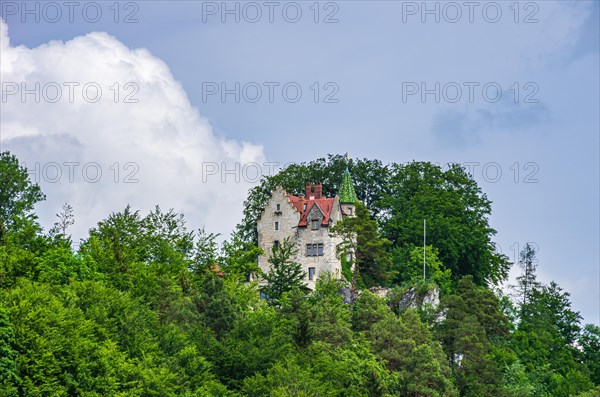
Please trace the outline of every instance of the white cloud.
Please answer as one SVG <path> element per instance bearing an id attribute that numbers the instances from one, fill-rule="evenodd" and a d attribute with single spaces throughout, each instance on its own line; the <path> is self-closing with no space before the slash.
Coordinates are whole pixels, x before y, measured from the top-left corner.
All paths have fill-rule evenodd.
<path id="1" fill-rule="evenodd" d="M 264 161 L 263 147 L 217 136 L 209 124 L 190 103 L 184 90 L 174 78 L 166 64 L 145 49 L 132 50 L 107 33 L 95 32 L 66 41 L 52 41 L 35 48 L 11 46 L 6 23 L 0 19 L 0 78 L 3 90 L 2 95 L 0 128 L 2 149 L 15 153 L 29 167 L 32 178 L 38 179 L 48 200 L 37 208 L 44 226 L 51 226 L 62 203 L 67 201 L 75 208 L 76 222 L 73 232 L 74 237 L 84 237 L 88 228 L 114 211 L 121 211 L 128 203 L 145 212 L 158 203 L 164 209 L 173 208 L 184 213 L 190 227 L 206 226 L 209 230 L 228 233 L 240 219 L 243 200 L 251 184 L 241 179 L 236 183 L 234 176 L 228 175 L 224 184 L 219 175 L 203 176 L 203 164 L 209 162 L 233 164 Z M 33 93 L 22 96 L 23 88 L 38 91 L 39 103 Z M 91 103 L 97 93 L 94 87 L 100 87 L 102 93 L 97 102 Z M 92 183 L 98 169 L 103 173 L 97 182 Z M 136 183 L 123 183 L 128 177 L 140 181 Z M 137 103 L 125 103 L 128 94 Z M 87 91 L 87 101 L 83 89 L 89 83 Z M 57 99 L 58 86 L 62 95 Z M 87 163 L 87 175 L 82 175 Z M 57 164 L 62 175 L 57 176 Z"/>

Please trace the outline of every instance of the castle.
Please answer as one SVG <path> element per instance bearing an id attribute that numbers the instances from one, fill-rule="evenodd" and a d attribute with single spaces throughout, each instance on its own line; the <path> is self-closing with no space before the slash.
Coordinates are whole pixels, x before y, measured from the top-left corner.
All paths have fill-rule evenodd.
<path id="1" fill-rule="evenodd" d="M 322 183 L 306 183 L 305 195 L 295 196 L 288 193 L 280 185 L 273 191 L 257 223 L 258 245 L 264 250 L 265 255 L 259 256 L 258 265 L 263 272 L 268 272 L 270 265 L 268 260 L 272 247 L 277 245 L 288 237 L 296 244 L 297 253 L 293 260 L 301 264 L 305 274 L 305 284 L 310 289 L 314 289 L 318 276 L 323 273 L 328 272 L 337 278 L 342 278 L 341 259 L 335 248 L 341 241 L 339 237 L 330 236 L 329 231 L 333 225 L 348 216 L 354 216 L 357 198 L 348 169 L 343 174 L 341 187 L 337 195 L 331 198 L 322 196 Z"/>

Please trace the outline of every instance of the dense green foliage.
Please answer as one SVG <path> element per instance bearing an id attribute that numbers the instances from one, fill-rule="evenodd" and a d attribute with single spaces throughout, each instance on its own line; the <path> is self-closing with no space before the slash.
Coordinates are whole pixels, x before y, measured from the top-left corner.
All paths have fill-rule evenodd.
<path id="1" fill-rule="evenodd" d="M 353 291 L 358 285 L 365 287 L 371 287 L 385 284 L 388 277 L 387 272 L 389 268 L 390 255 L 386 250 L 390 243 L 389 240 L 380 237 L 376 222 L 369 217 L 369 213 L 367 207 L 358 201 L 355 206 L 356 207 L 355 216 L 346 218 L 339 222 L 331 228 L 330 233 L 331 235 L 340 237 L 341 242 L 337 248 L 338 252 L 345 258 L 351 258 L 350 262 L 355 264 L 352 280 Z"/>
<path id="2" fill-rule="evenodd" d="M 484 251 L 463 258 L 457 253 L 455 267 L 441 235 L 426 248 L 426 282 L 418 280 L 422 267 L 423 253 L 416 243 L 394 234 L 395 227 L 374 222 L 384 215 L 374 205 L 383 195 L 382 190 L 362 182 L 388 177 L 387 168 L 368 160 L 353 174 L 363 181 L 356 184 L 358 197 L 366 203 L 351 229 L 369 241 L 357 241 L 365 261 L 359 269 L 370 284 L 392 282 L 398 284 L 386 300 L 364 289 L 351 304 L 344 302 L 348 284 L 326 275 L 317 280 L 315 291 L 308 293 L 300 288 L 298 266 L 292 261 L 293 247 L 285 242 L 270 254 L 274 272 L 267 275 L 269 300 L 261 300 L 256 283 L 247 281 L 250 274 L 257 272 L 255 260 L 260 250 L 239 232 L 219 248 L 214 233 L 187 230 L 183 216 L 157 208 L 144 216 L 129 207 L 102 220 L 94 227 L 76 252 L 67 233 L 73 219 L 68 204 L 59 212 L 57 225 L 45 234 L 32 212 L 34 203 L 44 197 L 30 182 L 13 156 L 2 154 L 2 187 L 11 187 L 0 195 L 4 229 L 0 245 L 0 396 L 368 396 L 501 396 L 505 397 L 574 396 L 599 396 L 600 328 L 594 324 L 580 328 L 580 315 L 571 308 L 568 294 L 557 285 L 528 284 L 526 301 L 499 296 L 481 282 L 482 274 L 461 274 L 469 269 L 485 270 L 474 262 L 461 267 L 462 261 L 487 260 Z M 419 294 L 439 287 L 443 292 L 439 306 L 413 307 L 402 302 L 407 291 L 417 283 Z M 388 267 L 388 247 L 394 263 L 384 270 L 394 273 L 386 280 L 379 279 L 381 263 Z M 395 226 L 409 221 L 394 214 Z M 316 170 L 325 182 L 327 167 Z M 393 248 L 379 235 L 384 230 Z"/>
<path id="3" fill-rule="evenodd" d="M 14 230 L 18 223 L 18 220 L 32 210 L 35 203 L 45 198 L 38 185 L 30 183 L 27 170 L 24 166 L 20 165 L 16 156 L 12 155 L 8 152 L 0 152 L 0 242 L 7 231 Z"/>
<path id="4" fill-rule="evenodd" d="M 297 253 L 296 246 L 288 236 L 280 245 L 274 245 L 268 259 L 270 266 L 269 271 L 261 274 L 267 284 L 263 291 L 268 301 L 272 304 L 278 304 L 284 294 L 295 289 L 302 289 L 305 274 L 300 263 L 294 261 L 293 259 Z"/>
<path id="5" fill-rule="evenodd" d="M 382 235 L 392 243 L 388 249 L 395 259 L 385 271 L 388 276 L 394 276 L 415 247 L 423 246 L 423 220 L 427 219 L 427 242 L 437 248 L 439 257 L 446 269 L 450 269 L 455 282 L 463 276 L 471 275 L 479 286 L 493 284 L 505 279 L 509 268 L 508 258 L 496 251 L 492 238 L 497 232 L 489 226 L 488 218 L 491 213 L 491 203 L 464 168 L 455 164 L 449 164 L 444 171 L 440 166 L 425 162 L 383 165 L 380 161 L 364 159 L 348 163 L 358 199 L 369 209 L 372 218 L 378 221 Z M 252 189 L 244 207 L 244 218 L 237 231 L 245 240 L 256 241 L 256 222 L 273 189 L 281 184 L 287 191 L 295 195 L 302 194 L 306 182 L 322 181 L 324 194 L 332 197 L 338 193 L 346 165 L 345 157 L 329 155 L 328 159 L 319 159 L 308 163 L 292 164 L 275 175 L 263 178 L 260 184 Z M 402 279 L 391 277 L 386 283 L 398 283 Z"/>

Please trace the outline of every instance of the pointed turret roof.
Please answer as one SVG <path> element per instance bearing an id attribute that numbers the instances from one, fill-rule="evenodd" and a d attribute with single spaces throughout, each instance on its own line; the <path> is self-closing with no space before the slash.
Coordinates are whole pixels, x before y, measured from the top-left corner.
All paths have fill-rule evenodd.
<path id="1" fill-rule="evenodd" d="M 356 193 L 352 182 L 351 175 L 347 167 L 343 174 L 342 183 L 340 189 L 338 193 L 340 199 L 340 203 L 344 204 L 346 203 L 350 203 L 354 204 L 358 201 Z"/>

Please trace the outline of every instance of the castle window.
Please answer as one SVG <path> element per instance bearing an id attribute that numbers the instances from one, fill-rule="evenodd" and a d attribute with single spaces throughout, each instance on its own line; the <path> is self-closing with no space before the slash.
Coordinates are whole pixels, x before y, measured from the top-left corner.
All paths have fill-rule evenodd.
<path id="1" fill-rule="evenodd" d="M 324 246 L 323 242 L 318 244 L 307 244 L 307 248 L 306 255 L 309 256 L 323 256 L 324 254 Z"/>
<path id="2" fill-rule="evenodd" d="M 275 229 L 276 231 L 279 230 L 279 222 L 275 222 Z"/>
<path id="3" fill-rule="evenodd" d="M 281 210 L 281 205 L 280 204 L 276 204 L 276 210 L 279 211 Z"/>
<path id="4" fill-rule="evenodd" d="M 318 230 L 319 228 L 319 221 L 318 219 L 315 219 L 311 220 L 311 229 L 314 230 Z"/>
<path id="5" fill-rule="evenodd" d="M 279 249 L 279 240 L 275 240 L 273 245 L 275 249 Z"/>
<path id="6" fill-rule="evenodd" d="M 308 275 L 309 281 L 314 281 L 316 271 L 314 267 L 309 267 L 308 270 Z"/>

